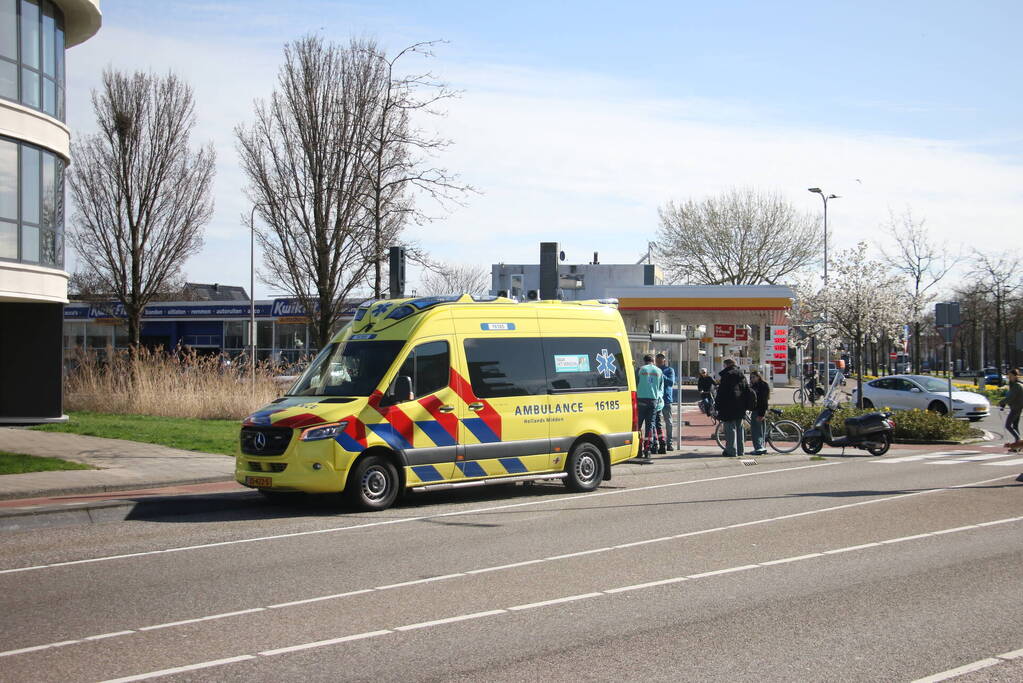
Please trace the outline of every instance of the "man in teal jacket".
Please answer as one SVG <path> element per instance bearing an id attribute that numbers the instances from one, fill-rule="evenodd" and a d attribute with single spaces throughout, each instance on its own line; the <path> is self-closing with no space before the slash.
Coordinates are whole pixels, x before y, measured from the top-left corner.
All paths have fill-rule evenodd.
<path id="1" fill-rule="evenodd" d="M 641 431 L 643 435 L 640 457 L 650 458 L 652 453 L 664 448 L 663 437 L 661 431 L 660 415 L 664 405 L 664 396 L 663 375 L 660 369 L 655 365 L 653 356 L 646 354 L 644 358 L 644 365 L 637 370 L 637 400 Z"/>

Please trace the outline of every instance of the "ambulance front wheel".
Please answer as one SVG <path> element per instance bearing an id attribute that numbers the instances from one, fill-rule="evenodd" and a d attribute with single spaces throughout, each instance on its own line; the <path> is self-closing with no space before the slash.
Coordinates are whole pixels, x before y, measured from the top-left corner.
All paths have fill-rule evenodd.
<path id="1" fill-rule="evenodd" d="M 568 458 L 567 465 L 567 476 L 564 481 L 565 485 L 572 491 L 583 492 L 593 491 L 598 487 L 603 478 L 604 472 L 604 460 L 600 449 L 592 443 L 586 442 L 581 442 L 573 449 Z"/>
<path id="2" fill-rule="evenodd" d="M 386 509 L 392 505 L 396 499 L 399 491 L 399 479 L 393 463 L 386 457 L 379 455 L 368 455 L 358 460 L 349 476 L 345 491 L 346 498 L 351 505 L 357 508 L 369 511 Z"/>

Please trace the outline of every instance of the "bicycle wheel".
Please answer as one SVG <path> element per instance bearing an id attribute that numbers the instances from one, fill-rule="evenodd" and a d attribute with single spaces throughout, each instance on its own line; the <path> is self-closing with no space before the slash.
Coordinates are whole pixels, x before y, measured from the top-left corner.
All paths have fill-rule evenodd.
<path id="1" fill-rule="evenodd" d="M 790 453 L 799 447 L 803 434 L 802 428 L 795 422 L 791 420 L 781 420 L 776 422 L 772 422 L 767 432 L 767 440 L 772 449 L 780 453 Z"/>
<path id="2" fill-rule="evenodd" d="M 802 388 L 795 390 L 793 396 L 793 403 L 804 405 L 806 400 L 806 394 Z"/>
<path id="3" fill-rule="evenodd" d="M 724 450 L 724 423 L 721 421 L 716 421 L 714 429 L 714 437 L 719 448 Z"/>

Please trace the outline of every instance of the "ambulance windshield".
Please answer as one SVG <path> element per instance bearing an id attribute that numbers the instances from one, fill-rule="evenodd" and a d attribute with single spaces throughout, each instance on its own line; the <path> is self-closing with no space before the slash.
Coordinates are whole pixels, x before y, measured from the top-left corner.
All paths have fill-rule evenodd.
<path id="1" fill-rule="evenodd" d="M 349 396 L 362 397 L 369 396 L 378 386 L 383 376 L 403 347 L 405 341 L 350 341 L 332 344 L 323 349 L 290 389 L 287 395 L 310 396 Z"/>

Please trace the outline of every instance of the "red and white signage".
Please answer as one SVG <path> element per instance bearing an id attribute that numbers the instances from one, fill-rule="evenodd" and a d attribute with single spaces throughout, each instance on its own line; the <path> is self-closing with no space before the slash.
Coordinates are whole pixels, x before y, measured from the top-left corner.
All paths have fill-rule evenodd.
<path id="1" fill-rule="evenodd" d="M 714 324 L 713 329 L 714 343 L 726 343 L 734 341 L 735 338 L 736 328 L 735 324 Z"/>
<path id="2" fill-rule="evenodd" d="M 785 326 L 770 326 L 768 329 L 768 338 L 764 344 L 764 350 L 763 359 L 767 362 L 779 362 L 788 360 L 788 328 Z M 778 370 L 776 369 L 776 374 L 780 374 Z"/>
<path id="3" fill-rule="evenodd" d="M 735 329 L 734 334 L 734 342 L 749 342 L 749 330 L 744 327 L 740 327 Z"/>

